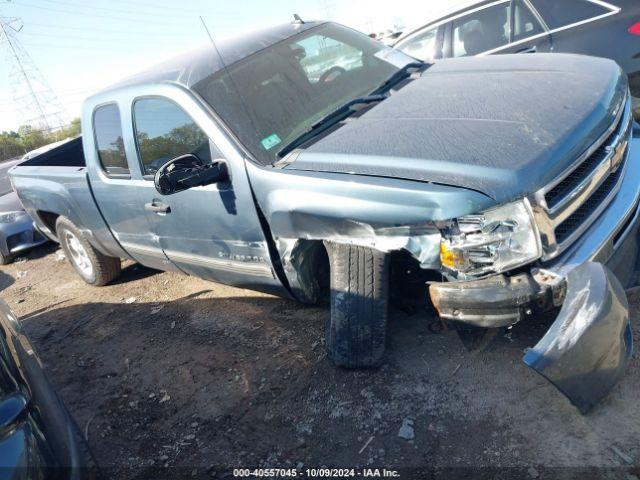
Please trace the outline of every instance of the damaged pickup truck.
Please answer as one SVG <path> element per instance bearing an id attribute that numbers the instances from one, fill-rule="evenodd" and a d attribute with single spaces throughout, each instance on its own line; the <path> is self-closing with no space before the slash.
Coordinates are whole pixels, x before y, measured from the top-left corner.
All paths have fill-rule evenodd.
<path id="1" fill-rule="evenodd" d="M 12 169 L 11 178 L 22 203 L 44 233 L 61 244 L 72 265 L 86 282 L 102 286 L 118 276 L 121 259 L 130 259 L 147 266 L 282 295 L 311 304 L 330 292 L 331 312 L 326 334 L 327 355 L 340 367 L 376 366 L 383 358 L 389 298 L 410 302 L 419 298 L 434 305 L 441 318 L 461 326 L 490 329 L 538 319 L 547 312 L 558 316 L 546 335 L 528 350 L 523 360 L 562 391 L 582 411 L 587 411 L 619 381 L 631 356 L 632 339 L 624 287 L 636 283 L 640 147 L 631 114 L 627 80 L 614 61 L 561 54 L 449 59 L 427 65 L 338 24 L 296 22 L 226 42 L 171 61 L 89 98 L 83 106 L 82 137 Z"/>

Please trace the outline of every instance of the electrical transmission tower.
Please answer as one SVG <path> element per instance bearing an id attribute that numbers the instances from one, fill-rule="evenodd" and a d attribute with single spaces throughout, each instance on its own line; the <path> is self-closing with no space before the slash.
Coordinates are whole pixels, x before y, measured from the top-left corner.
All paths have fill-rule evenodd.
<path id="1" fill-rule="evenodd" d="M 8 67 L 6 71 L 11 85 L 16 112 L 20 117 L 21 122 L 31 126 L 32 128 L 49 132 L 54 131 L 68 124 L 68 117 L 58 98 L 48 84 L 44 77 L 20 42 L 17 35 L 22 28 L 20 19 L 13 17 L 4 17 L 0 11 L 0 49 L 4 55 L 5 62 Z"/>

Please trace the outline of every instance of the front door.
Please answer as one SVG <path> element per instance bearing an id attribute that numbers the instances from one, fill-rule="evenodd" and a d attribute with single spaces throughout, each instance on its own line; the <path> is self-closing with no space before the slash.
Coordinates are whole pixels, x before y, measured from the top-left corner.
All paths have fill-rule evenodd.
<path id="1" fill-rule="evenodd" d="M 184 272 L 198 277 L 235 285 L 251 286 L 255 288 L 280 286 L 272 268 L 267 245 L 249 186 L 243 159 L 233 148 L 214 122 L 190 96 L 182 94 L 172 98 L 160 95 L 136 98 L 133 104 L 134 129 L 137 140 L 138 155 L 145 180 L 152 186 L 154 173 L 165 163 L 173 158 L 190 153 L 195 155 L 204 163 L 226 161 L 230 174 L 230 182 L 194 188 L 171 195 L 162 196 L 153 188 L 145 190 L 143 201 L 150 224 L 166 256 Z M 226 149 L 226 155 L 217 147 L 222 143 Z"/>

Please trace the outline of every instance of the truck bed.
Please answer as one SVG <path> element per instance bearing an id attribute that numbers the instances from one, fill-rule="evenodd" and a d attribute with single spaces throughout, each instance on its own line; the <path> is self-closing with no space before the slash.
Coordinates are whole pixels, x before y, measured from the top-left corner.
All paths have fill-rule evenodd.
<path id="1" fill-rule="evenodd" d="M 13 187 L 25 209 L 33 219 L 37 227 L 52 240 L 56 241 L 55 222 L 59 216 L 65 216 L 89 235 L 91 243 L 105 254 L 122 254 L 123 258 L 129 257 L 121 248 L 105 222 L 93 195 L 87 172 L 81 137 L 73 140 L 24 162 L 12 168 L 9 173 Z"/>
<path id="2" fill-rule="evenodd" d="M 54 166 L 77 167 L 82 167 L 86 166 L 82 141 L 82 137 L 80 136 L 49 151 L 39 155 L 29 160 L 21 162 L 20 166 Z"/>

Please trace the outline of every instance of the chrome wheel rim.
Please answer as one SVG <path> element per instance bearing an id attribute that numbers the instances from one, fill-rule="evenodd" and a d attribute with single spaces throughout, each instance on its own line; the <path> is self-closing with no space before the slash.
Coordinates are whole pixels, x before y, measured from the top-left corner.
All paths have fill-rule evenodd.
<path id="1" fill-rule="evenodd" d="M 73 262 L 76 267 L 85 275 L 89 277 L 93 275 L 93 268 L 90 259 L 86 250 L 78 238 L 71 232 L 65 230 L 65 241 Z"/>

